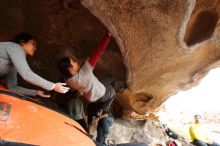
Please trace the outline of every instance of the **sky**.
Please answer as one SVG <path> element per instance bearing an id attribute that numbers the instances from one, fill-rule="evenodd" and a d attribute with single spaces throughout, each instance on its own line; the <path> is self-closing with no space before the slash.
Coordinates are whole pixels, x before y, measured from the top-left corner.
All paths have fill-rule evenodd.
<path id="1" fill-rule="evenodd" d="M 181 91 L 176 94 L 168 99 L 165 103 L 166 110 L 178 112 L 185 111 L 191 111 L 196 113 L 201 112 L 220 112 L 220 68 L 218 68 L 210 71 L 202 80 L 199 85 L 192 88 L 186 91 Z"/>

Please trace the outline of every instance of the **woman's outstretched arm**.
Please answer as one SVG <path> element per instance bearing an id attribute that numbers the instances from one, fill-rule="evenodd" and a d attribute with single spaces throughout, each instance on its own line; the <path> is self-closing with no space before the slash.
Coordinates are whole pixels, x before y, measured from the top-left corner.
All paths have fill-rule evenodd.
<path id="1" fill-rule="evenodd" d="M 89 59 L 89 63 L 94 67 L 95 67 L 98 60 L 102 53 L 107 47 L 107 46 L 109 43 L 112 35 L 110 34 L 112 33 L 108 33 L 100 43 L 93 53 L 92 54 Z"/>

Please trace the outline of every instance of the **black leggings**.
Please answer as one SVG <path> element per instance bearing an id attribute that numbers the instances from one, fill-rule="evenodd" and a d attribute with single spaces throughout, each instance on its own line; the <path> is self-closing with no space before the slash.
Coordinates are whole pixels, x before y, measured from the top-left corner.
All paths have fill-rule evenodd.
<path id="1" fill-rule="evenodd" d="M 116 93 L 116 87 L 118 82 L 117 82 L 115 78 L 111 77 L 108 77 L 101 80 L 101 81 L 103 85 L 104 85 L 106 89 L 105 94 L 97 101 L 101 102 L 104 102 L 114 97 L 115 97 Z"/>

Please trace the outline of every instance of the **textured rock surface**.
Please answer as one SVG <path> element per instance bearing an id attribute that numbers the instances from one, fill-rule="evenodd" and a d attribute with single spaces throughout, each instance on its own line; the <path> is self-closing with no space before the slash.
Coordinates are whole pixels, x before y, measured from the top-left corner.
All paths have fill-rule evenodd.
<path id="1" fill-rule="evenodd" d="M 16 0 L 12 1 L 4 0 L 0 0 L 0 41 L 10 40 L 17 33 L 24 31 L 29 32 L 36 36 L 39 40 L 38 50 L 35 57 L 29 60 L 31 65 L 35 72 L 50 80 L 57 81 L 60 77 L 56 67 L 56 61 L 61 52 L 68 50 L 80 59 L 84 59 L 90 54 L 104 34 L 108 29 L 112 32 L 115 40 L 110 45 L 100 60 L 95 71 L 99 78 L 110 74 L 115 76 L 119 79 L 128 83 L 129 88 L 119 95 L 118 102 L 119 110 L 134 111 L 140 114 L 156 110 L 169 96 L 174 94 L 180 90 L 187 90 L 199 83 L 200 79 L 211 69 L 219 66 L 220 52 L 220 4 L 219 0 L 176 0 L 175 2 L 171 0 L 125 0 L 121 1 L 117 0 L 112 1 L 96 0 L 34 0 L 30 1 L 26 0 Z"/>
<path id="2" fill-rule="evenodd" d="M 206 72 L 218 64 L 220 52 L 219 44 L 220 24 L 219 26 L 220 4 L 219 0 L 213 0 L 209 1 L 203 0 L 193 1 L 195 0 L 183 1 L 179 0 L 174 2 L 170 0 L 142 0 L 134 1 L 126 0 L 122 1 L 82 0 L 82 4 L 88 8 L 94 15 L 104 23 L 107 28 L 111 30 L 122 52 L 123 57 L 127 70 L 127 81 L 131 91 L 126 91 L 120 96 L 122 101 L 129 101 L 131 107 L 137 112 L 142 114 L 148 111 L 155 110 L 171 95 L 182 89 L 189 89 L 193 86 L 199 83 L 200 79 L 204 76 Z"/>
<path id="3" fill-rule="evenodd" d="M 149 146 L 165 146 L 167 141 L 172 140 L 167 137 L 164 131 L 164 130 L 160 124 L 156 122 L 146 121 L 131 121 L 119 119 L 115 121 L 115 122 L 110 128 L 110 133 L 108 139 L 116 144 L 122 143 L 137 142 L 141 142 L 145 143 Z M 191 144 L 182 139 L 176 140 L 176 142 L 180 146 L 191 146 Z M 96 135 L 95 131 L 92 135 Z"/>

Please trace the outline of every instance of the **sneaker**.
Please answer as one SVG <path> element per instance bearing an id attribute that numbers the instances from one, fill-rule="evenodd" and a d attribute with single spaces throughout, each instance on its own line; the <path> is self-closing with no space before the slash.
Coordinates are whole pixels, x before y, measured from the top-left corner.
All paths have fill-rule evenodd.
<path id="1" fill-rule="evenodd" d="M 103 144 L 106 146 L 117 146 L 117 144 L 115 144 L 115 142 L 111 140 L 107 140 L 107 144 Z"/>

